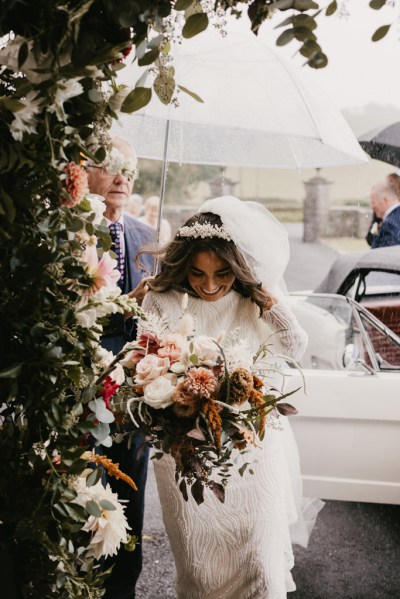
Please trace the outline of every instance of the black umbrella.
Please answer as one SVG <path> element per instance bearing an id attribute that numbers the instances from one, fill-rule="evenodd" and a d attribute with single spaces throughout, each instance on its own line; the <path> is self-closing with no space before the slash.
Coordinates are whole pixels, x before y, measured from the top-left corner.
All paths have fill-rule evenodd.
<path id="1" fill-rule="evenodd" d="M 358 139 L 361 146 L 370 157 L 390 164 L 396 167 L 400 167 L 400 121 L 387 126 L 376 128 L 361 135 Z"/>

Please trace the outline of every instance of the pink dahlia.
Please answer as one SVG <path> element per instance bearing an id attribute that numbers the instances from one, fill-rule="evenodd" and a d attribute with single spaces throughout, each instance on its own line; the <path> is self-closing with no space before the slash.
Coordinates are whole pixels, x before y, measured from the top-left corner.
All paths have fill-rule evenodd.
<path id="1" fill-rule="evenodd" d="M 185 391 L 198 397 L 209 398 L 216 388 L 217 384 L 217 379 L 212 371 L 203 367 L 199 367 L 197 368 L 191 368 L 188 373 L 184 381 L 184 387 Z"/>
<path id="2" fill-rule="evenodd" d="M 63 186 L 69 194 L 69 199 L 65 198 L 62 199 L 62 203 L 68 207 L 72 207 L 79 203 L 88 192 L 88 177 L 84 168 L 73 162 L 68 162 L 64 170 L 67 176 L 63 182 Z"/>

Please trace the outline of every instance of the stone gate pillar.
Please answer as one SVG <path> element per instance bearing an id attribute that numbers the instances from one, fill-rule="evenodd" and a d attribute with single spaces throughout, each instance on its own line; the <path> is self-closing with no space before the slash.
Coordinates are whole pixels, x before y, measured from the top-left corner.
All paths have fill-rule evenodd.
<path id="1" fill-rule="evenodd" d="M 303 242 L 314 242 L 324 235 L 328 219 L 330 203 L 330 188 L 331 182 L 322 177 L 318 173 L 319 169 L 317 169 L 317 175 L 309 180 L 304 182 L 306 193 L 304 200 L 304 225 Z"/>

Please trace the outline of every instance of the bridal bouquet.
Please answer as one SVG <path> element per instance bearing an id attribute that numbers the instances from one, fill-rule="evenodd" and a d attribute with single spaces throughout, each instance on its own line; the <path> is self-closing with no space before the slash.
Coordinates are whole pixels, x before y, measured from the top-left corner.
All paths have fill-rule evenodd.
<path id="1" fill-rule="evenodd" d="M 281 401 L 288 396 L 265 388 L 263 381 L 256 374 L 258 360 L 265 355 L 266 348 L 261 348 L 254 358 L 244 342 L 235 338 L 223 345 L 222 337 L 192 336 L 191 316 L 186 314 L 182 318 L 180 330 L 176 334 L 162 332 L 162 321 L 149 314 L 136 343 L 130 345 L 122 363 L 126 372 L 126 382 L 120 388 L 110 404 L 111 409 L 122 412 L 125 407 L 135 428 L 143 434 L 150 446 L 156 447 L 155 458 L 161 458 L 165 452 L 174 458 L 176 467 L 176 479 L 183 496 L 187 501 L 189 488 L 198 505 L 203 501 L 204 486 L 210 487 L 220 501 L 224 501 L 225 489 L 229 476 L 231 454 L 234 449 L 244 452 L 250 445 L 257 446 L 265 433 L 267 414 L 274 409 L 283 414 L 296 413 L 295 408 Z M 246 463 L 240 469 L 242 475 L 246 467 Z"/>

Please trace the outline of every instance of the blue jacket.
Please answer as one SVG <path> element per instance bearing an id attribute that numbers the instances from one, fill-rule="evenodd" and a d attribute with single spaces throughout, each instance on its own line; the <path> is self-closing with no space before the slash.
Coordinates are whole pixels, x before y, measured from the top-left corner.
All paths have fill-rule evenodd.
<path id="1" fill-rule="evenodd" d="M 400 205 L 394 209 L 382 223 L 379 228 L 377 235 L 373 236 L 371 244 L 371 249 L 396 245 L 400 245 Z"/>
<path id="2" fill-rule="evenodd" d="M 124 227 L 125 259 L 126 265 L 124 286 L 122 290 L 123 293 L 128 293 L 134 289 L 143 277 L 149 276 L 153 274 L 152 270 L 154 261 L 153 256 L 145 254 L 140 257 L 140 262 L 144 268 L 136 266 L 136 256 L 139 250 L 148 245 L 155 244 L 156 240 L 156 231 L 150 227 L 133 218 L 128 215 L 124 214 Z M 104 331 L 101 341 L 101 345 L 106 349 L 116 354 L 119 352 L 127 341 L 132 341 L 136 335 L 136 320 L 131 318 L 125 319 L 122 314 L 112 314 L 109 318 L 109 324 L 104 326 Z"/>

